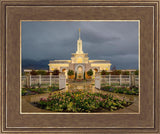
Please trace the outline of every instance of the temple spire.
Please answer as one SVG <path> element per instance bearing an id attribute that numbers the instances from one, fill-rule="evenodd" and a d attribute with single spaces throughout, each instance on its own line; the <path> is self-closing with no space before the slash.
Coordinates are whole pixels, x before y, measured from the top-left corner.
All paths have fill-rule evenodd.
<path id="1" fill-rule="evenodd" d="M 81 39 L 80 36 L 80 31 L 81 31 L 79 27 L 79 39 Z"/>
<path id="2" fill-rule="evenodd" d="M 76 53 L 81 54 L 83 54 L 82 45 L 82 41 L 80 37 L 80 27 L 79 30 L 79 39 L 77 41 L 77 49 Z"/>

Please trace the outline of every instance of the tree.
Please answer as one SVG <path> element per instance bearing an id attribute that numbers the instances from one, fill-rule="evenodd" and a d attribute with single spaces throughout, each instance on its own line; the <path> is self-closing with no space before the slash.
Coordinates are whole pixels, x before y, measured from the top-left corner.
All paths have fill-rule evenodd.
<path id="1" fill-rule="evenodd" d="M 109 75 L 109 72 L 108 72 L 104 70 L 102 70 L 101 73 L 101 75 Z"/>
<path id="2" fill-rule="evenodd" d="M 121 74 L 121 70 L 114 70 L 110 73 L 113 75 L 120 75 Z"/>
<path id="3" fill-rule="evenodd" d="M 104 70 L 102 70 L 101 73 L 101 75 L 106 75 L 106 71 Z"/>
<path id="4" fill-rule="evenodd" d="M 50 72 L 46 72 L 46 75 L 50 75 Z"/>
<path id="5" fill-rule="evenodd" d="M 85 79 L 85 71 L 84 73 L 84 81 Z"/>
<path id="6" fill-rule="evenodd" d="M 33 70 L 29 73 L 32 75 L 37 75 L 37 72 L 34 70 Z"/>
<path id="7" fill-rule="evenodd" d="M 129 71 L 125 71 L 121 73 L 123 74 L 121 75 L 129 75 Z"/>
<path id="8" fill-rule="evenodd" d="M 37 73 L 39 75 L 47 75 L 47 72 L 44 70 L 38 70 Z"/>
<path id="9" fill-rule="evenodd" d="M 74 75 L 74 71 L 72 70 L 68 70 L 68 75 L 70 76 Z"/>
<path id="10" fill-rule="evenodd" d="M 139 75 L 139 71 L 137 69 L 134 74 L 137 75 Z"/>
<path id="11" fill-rule="evenodd" d="M 56 69 L 51 73 L 54 75 L 59 75 L 59 71 L 60 70 Z"/>
<path id="12" fill-rule="evenodd" d="M 93 74 L 93 72 L 91 68 L 88 72 L 87 70 L 87 74 L 88 76 L 92 76 Z"/>

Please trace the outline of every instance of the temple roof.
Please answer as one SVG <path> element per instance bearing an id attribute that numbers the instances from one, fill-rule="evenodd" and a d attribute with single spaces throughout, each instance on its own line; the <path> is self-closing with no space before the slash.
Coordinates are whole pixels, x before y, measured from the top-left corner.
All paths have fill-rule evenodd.
<path id="1" fill-rule="evenodd" d="M 70 63 L 72 61 L 70 60 L 53 60 L 48 63 L 59 63 L 57 64 L 66 63 Z"/>
<path id="2" fill-rule="evenodd" d="M 108 60 L 89 60 L 89 63 L 110 63 L 110 61 Z"/>
<path id="3" fill-rule="evenodd" d="M 63 63 L 64 64 L 71 63 L 71 60 L 53 60 L 48 63 L 62 64 Z M 100 63 L 110 63 L 110 61 L 108 60 L 89 60 L 89 63 L 93 63 L 91 64 L 97 63 L 95 64 Z"/>

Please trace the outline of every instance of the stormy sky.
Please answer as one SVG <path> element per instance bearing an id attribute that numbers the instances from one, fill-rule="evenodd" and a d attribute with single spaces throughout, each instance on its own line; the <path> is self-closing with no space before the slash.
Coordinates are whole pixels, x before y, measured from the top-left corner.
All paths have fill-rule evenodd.
<path id="1" fill-rule="evenodd" d="M 77 40 L 79 36 L 78 28 L 82 29 L 81 30 L 81 37 L 83 45 L 83 52 L 88 53 L 89 59 L 110 60 L 111 64 L 116 66 L 117 69 L 138 69 L 138 22 L 134 21 L 75 21 L 34 21 L 28 22 L 30 21 L 22 22 L 22 60 L 26 59 L 37 60 L 35 61 L 42 60 L 50 60 L 54 59 L 61 60 L 69 60 L 71 56 L 71 53 L 75 53 L 77 48 Z"/>

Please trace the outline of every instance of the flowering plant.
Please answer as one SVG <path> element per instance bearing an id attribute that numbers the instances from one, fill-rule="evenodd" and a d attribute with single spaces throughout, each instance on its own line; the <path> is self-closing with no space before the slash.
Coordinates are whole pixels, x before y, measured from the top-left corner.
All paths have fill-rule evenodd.
<path id="1" fill-rule="evenodd" d="M 107 111 L 111 111 L 119 109 L 129 105 L 133 103 L 129 102 L 128 102 L 123 99 L 124 100 L 117 99 L 119 98 L 114 98 L 113 96 L 109 94 L 95 93 L 91 93 L 87 91 L 77 90 L 76 90 L 72 92 L 62 92 L 54 93 L 53 95 L 49 95 L 49 97 L 47 98 L 41 98 L 38 104 L 40 108 L 48 109 L 52 111 L 61 112 L 94 112 Z"/>

